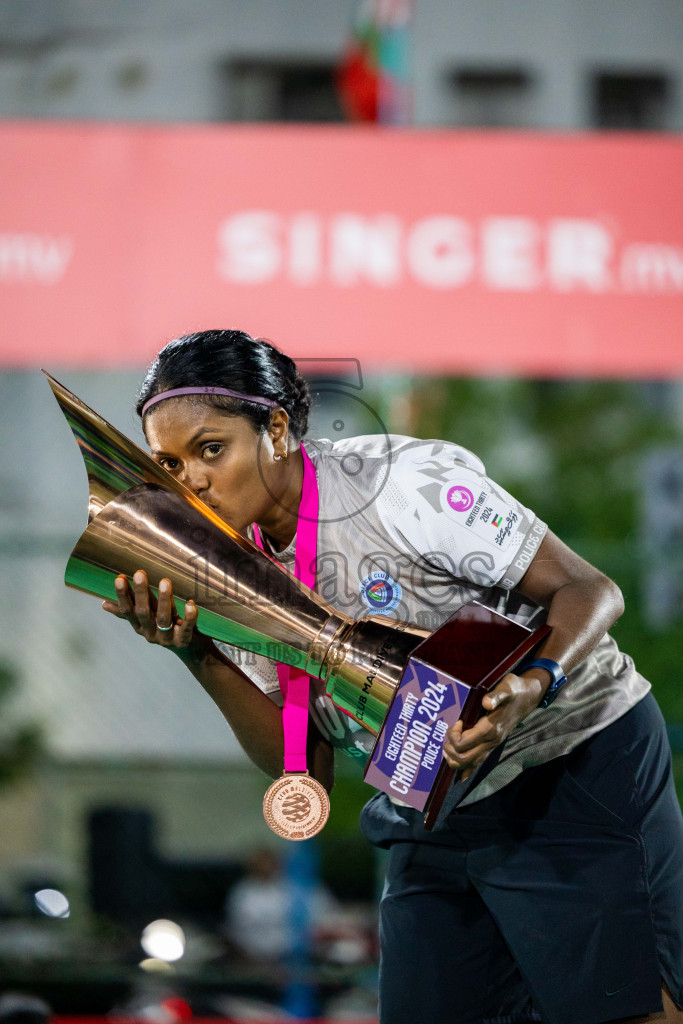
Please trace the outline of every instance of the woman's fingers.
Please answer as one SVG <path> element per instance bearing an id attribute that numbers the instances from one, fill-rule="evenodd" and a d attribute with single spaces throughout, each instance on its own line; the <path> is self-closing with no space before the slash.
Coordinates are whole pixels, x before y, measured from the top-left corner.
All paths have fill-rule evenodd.
<path id="1" fill-rule="evenodd" d="M 199 611 L 193 601 L 187 601 L 185 608 L 185 617 L 180 619 L 174 611 L 174 625 L 169 629 L 163 629 L 162 625 L 157 626 L 159 635 L 158 641 L 162 646 L 180 648 L 187 647 L 193 639 Z"/>
<path id="2" fill-rule="evenodd" d="M 469 755 L 482 745 L 497 745 L 504 737 L 502 725 L 498 717 L 484 715 L 468 730 L 457 732 L 455 727 L 448 731 L 444 748 L 459 756 Z"/>
<path id="3" fill-rule="evenodd" d="M 444 747 L 444 756 L 448 764 L 453 768 L 463 770 L 463 778 L 468 777 L 475 768 L 479 767 L 490 753 L 503 742 L 514 726 L 523 719 L 525 713 L 524 682 L 511 672 L 504 677 L 482 701 L 483 715 L 470 729 L 463 730 L 461 721 L 448 730 Z"/>
<path id="4" fill-rule="evenodd" d="M 193 601 L 187 601 L 185 608 L 185 617 L 181 619 L 176 627 L 175 645 L 180 647 L 187 646 L 192 639 L 198 616 L 198 611 L 197 607 Z"/>
<path id="5" fill-rule="evenodd" d="M 172 633 L 177 616 L 173 598 L 171 581 L 165 578 L 160 581 L 158 591 L 158 598 L 156 610 L 156 625 L 159 632 L 166 633 Z"/>
<path id="6" fill-rule="evenodd" d="M 132 590 L 126 575 L 119 575 L 115 580 L 116 602 L 107 599 L 102 605 L 104 610 L 128 620 L 136 631 L 150 642 L 166 647 L 186 647 L 193 638 L 198 616 L 197 605 L 191 600 L 186 603 L 184 619 L 179 617 L 174 600 L 171 581 L 166 578 L 160 580 L 157 599 L 149 586 L 147 575 L 142 569 L 134 573 Z"/>
<path id="7" fill-rule="evenodd" d="M 490 712 L 503 705 L 512 701 L 514 697 L 506 678 L 491 691 L 491 693 L 485 695 L 482 701 L 482 706 L 486 712 Z"/>
<path id="8" fill-rule="evenodd" d="M 119 575 L 115 581 L 115 588 L 117 600 L 117 607 L 119 616 L 133 620 L 135 616 L 133 597 L 132 592 L 126 575 Z"/>
<path id="9" fill-rule="evenodd" d="M 156 624 L 154 602 L 153 596 L 151 595 L 146 574 L 143 570 L 137 570 L 133 577 L 134 607 L 134 612 L 142 632 L 150 640 L 156 632 Z"/>
<path id="10" fill-rule="evenodd" d="M 470 729 L 464 731 L 460 721 L 448 731 L 443 752 L 447 763 L 453 768 L 460 769 L 478 767 L 489 753 L 503 740 L 505 734 L 501 723 L 495 719 L 485 715 Z"/>
<path id="11" fill-rule="evenodd" d="M 463 770 L 479 767 L 494 748 L 494 745 L 485 744 L 474 749 L 463 755 L 458 754 L 444 748 L 444 757 L 451 768 Z"/>
<path id="12" fill-rule="evenodd" d="M 482 744 L 466 754 L 462 755 L 444 750 L 444 756 L 447 762 L 452 768 L 459 769 L 478 767 L 493 750 L 495 746 L 488 744 Z"/>

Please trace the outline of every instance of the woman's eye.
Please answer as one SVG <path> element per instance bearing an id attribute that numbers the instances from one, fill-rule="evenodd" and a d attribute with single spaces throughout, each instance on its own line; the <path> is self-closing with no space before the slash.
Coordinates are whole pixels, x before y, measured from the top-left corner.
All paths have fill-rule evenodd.
<path id="1" fill-rule="evenodd" d="M 210 459 L 217 457 L 220 453 L 222 451 L 223 445 L 219 443 L 211 443 L 204 446 L 202 450 L 203 457 Z"/>
<path id="2" fill-rule="evenodd" d="M 176 470 L 178 466 L 178 460 L 170 458 L 163 458 L 158 460 L 159 464 L 167 471 L 172 472 Z"/>

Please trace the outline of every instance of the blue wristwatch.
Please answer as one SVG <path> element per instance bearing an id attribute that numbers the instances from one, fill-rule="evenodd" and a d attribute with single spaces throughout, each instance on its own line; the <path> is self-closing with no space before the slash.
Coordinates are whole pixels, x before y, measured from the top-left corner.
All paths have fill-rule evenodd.
<path id="1" fill-rule="evenodd" d="M 559 690 L 566 680 L 566 676 L 561 666 L 553 660 L 545 658 L 537 658 L 523 665 L 521 671 L 536 667 L 542 668 L 548 671 L 552 677 L 552 682 L 538 706 L 538 708 L 547 708 L 554 700 Z"/>

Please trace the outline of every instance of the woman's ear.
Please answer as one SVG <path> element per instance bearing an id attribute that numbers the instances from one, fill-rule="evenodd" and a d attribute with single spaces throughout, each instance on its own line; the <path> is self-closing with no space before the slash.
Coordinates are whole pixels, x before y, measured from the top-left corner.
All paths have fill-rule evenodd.
<path id="1" fill-rule="evenodd" d="M 284 447 L 286 449 L 288 445 L 289 425 L 289 416 L 283 408 L 277 407 L 271 414 L 270 423 L 268 429 L 268 433 L 274 446 Z"/>

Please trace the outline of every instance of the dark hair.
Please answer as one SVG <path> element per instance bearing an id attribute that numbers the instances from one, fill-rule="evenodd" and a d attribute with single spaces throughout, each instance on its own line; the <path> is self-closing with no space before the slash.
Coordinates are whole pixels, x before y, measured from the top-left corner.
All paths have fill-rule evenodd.
<path id="1" fill-rule="evenodd" d="M 289 417 L 289 428 L 296 441 L 306 434 L 310 404 L 308 385 L 299 373 L 294 362 L 265 339 L 253 338 L 245 332 L 232 330 L 208 330 L 185 335 L 170 342 L 164 347 L 149 368 L 139 390 L 135 411 L 141 416 L 145 403 L 159 393 L 179 387 L 217 386 L 273 400 L 285 410 Z M 228 396 L 198 395 L 195 400 L 210 404 L 231 415 L 240 415 L 248 418 L 259 432 L 266 429 L 270 421 L 271 408 Z"/>

